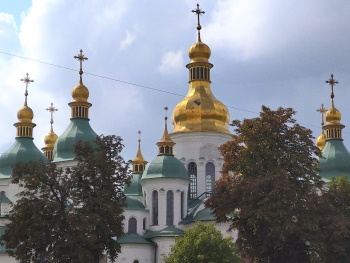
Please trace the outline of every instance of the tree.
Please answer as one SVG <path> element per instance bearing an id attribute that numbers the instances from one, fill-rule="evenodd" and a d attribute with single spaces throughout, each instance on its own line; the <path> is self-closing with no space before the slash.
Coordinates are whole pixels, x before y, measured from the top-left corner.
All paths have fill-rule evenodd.
<path id="1" fill-rule="evenodd" d="M 296 112 L 289 108 L 279 108 L 275 111 L 263 106 L 259 117 L 241 121 L 235 120 L 232 124 L 236 127 L 233 140 L 221 146 L 220 150 L 224 158 L 223 176 L 216 184 L 216 191 L 206 203 L 214 212 L 219 222 L 231 221 L 231 227 L 238 230 L 237 248 L 242 257 L 249 258 L 251 262 L 327 262 L 329 254 L 325 253 L 330 236 L 336 240 L 343 234 L 335 235 L 331 225 L 340 218 L 334 206 L 322 197 L 323 189 L 323 183 L 318 174 L 318 163 L 315 157 L 321 154 L 320 150 L 314 145 L 311 131 L 297 124 L 293 116 Z M 347 227 L 343 223 L 338 229 L 340 233 L 346 233 Z"/>
<path id="2" fill-rule="evenodd" d="M 164 263 L 214 263 L 237 263 L 241 261 L 235 253 L 235 247 L 231 237 L 223 238 L 221 232 L 216 229 L 213 224 L 206 225 L 198 221 L 195 226 L 185 231 L 185 236 L 176 238 L 175 240 L 175 244 L 171 249 L 171 253 L 163 258 Z"/>
<path id="3" fill-rule="evenodd" d="M 25 189 L 20 193 L 20 198 L 13 208 L 14 212 L 9 218 L 9 223 L 2 238 L 6 245 L 7 252 L 21 262 L 47 262 L 51 263 L 62 262 L 98 262 L 102 253 L 106 253 L 109 259 L 113 261 L 120 251 L 120 246 L 114 238 L 123 234 L 123 208 L 125 204 L 125 197 L 123 191 L 123 185 L 129 181 L 129 164 L 124 161 L 120 154 L 123 147 L 121 138 L 116 136 L 101 136 L 96 139 L 96 144 L 78 143 L 75 148 L 77 165 L 70 167 L 60 168 L 54 163 L 33 163 L 29 165 L 18 165 L 14 168 L 13 177 L 13 183 L 17 183 Z"/>

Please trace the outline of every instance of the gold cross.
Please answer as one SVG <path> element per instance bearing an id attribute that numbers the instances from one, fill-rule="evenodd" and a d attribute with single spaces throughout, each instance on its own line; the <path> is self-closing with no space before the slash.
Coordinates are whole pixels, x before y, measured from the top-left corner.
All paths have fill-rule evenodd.
<path id="1" fill-rule="evenodd" d="M 316 111 L 321 113 L 322 118 L 321 123 L 322 127 L 324 124 L 324 113 L 328 110 L 326 109 L 325 109 L 323 104 L 321 104 L 321 108 L 316 110 Z"/>
<path id="2" fill-rule="evenodd" d="M 83 72 L 82 67 L 82 63 L 84 60 L 88 60 L 88 58 L 84 56 L 82 52 L 84 51 L 80 50 L 80 53 L 76 56 L 74 56 L 74 58 L 80 61 L 80 68 L 79 72 L 80 76 L 80 81 L 82 81 L 82 76 Z"/>
<path id="3" fill-rule="evenodd" d="M 202 11 L 199 7 L 199 4 L 197 4 L 197 9 L 191 11 L 194 13 L 196 13 L 197 17 L 197 23 L 198 37 L 199 42 L 200 40 L 200 32 L 201 28 L 200 21 L 200 15 L 204 14 L 206 12 Z"/>
<path id="4" fill-rule="evenodd" d="M 25 96 L 25 106 L 27 106 L 27 102 L 28 90 L 28 84 L 32 83 L 33 82 L 35 81 L 33 79 L 32 81 L 29 77 L 29 75 L 30 74 L 26 73 L 26 77 L 25 77 L 19 80 L 22 81 L 26 84 L 26 89 L 24 94 Z"/>
<path id="5" fill-rule="evenodd" d="M 334 91 L 333 89 L 335 85 L 339 83 L 340 82 L 336 81 L 333 77 L 333 74 L 331 74 L 331 78 L 325 82 L 331 85 L 331 97 L 333 102 L 334 95 Z"/>
<path id="6" fill-rule="evenodd" d="M 51 128 L 52 130 L 53 120 L 53 114 L 56 110 L 57 111 L 59 110 L 57 109 L 53 106 L 53 103 L 50 104 L 52 105 L 48 108 L 46 110 L 50 112 L 51 116 L 50 125 L 51 123 Z"/>

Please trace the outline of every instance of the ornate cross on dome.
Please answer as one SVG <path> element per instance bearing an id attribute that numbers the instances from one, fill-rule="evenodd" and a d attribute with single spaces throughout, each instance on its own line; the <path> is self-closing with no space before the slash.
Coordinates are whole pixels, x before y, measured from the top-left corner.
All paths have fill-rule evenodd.
<path id="1" fill-rule="evenodd" d="M 82 67 L 82 63 L 84 60 L 88 60 L 88 58 L 84 56 L 82 52 L 84 51 L 80 50 L 80 53 L 76 56 L 74 56 L 74 58 L 80 61 L 80 68 L 79 72 L 80 76 L 80 81 L 82 81 L 82 76 L 83 72 Z"/>
<path id="2" fill-rule="evenodd" d="M 321 113 L 322 118 L 321 123 L 322 126 L 324 126 L 324 113 L 328 110 L 326 109 L 325 109 L 323 104 L 321 104 L 321 108 L 316 110 L 316 111 Z"/>
<path id="3" fill-rule="evenodd" d="M 333 89 L 335 85 L 339 83 L 340 82 L 336 81 L 333 77 L 333 74 L 331 74 L 331 78 L 325 82 L 331 85 L 331 97 L 333 102 L 334 95 L 334 91 Z"/>
<path id="4" fill-rule="evenodd" d="M 32 83 L 33 82 L 35 81 L 33 79 L 32 81 L 29 77 L 29 75 L 30 74 L 26 73 L 26 77 L 25 77 L 19 80 L 22 81 L 26 84 L 26 89 L 24 94 L 25 96 L 25 106 L 27 106 L 27 102 L 28 90 L 28 84 Z"/>
<path id="5" fill-rule="evenodd" d="M 200 21 L 200 15 L 204 14 L 206 12 L 202 11 L 199 7 L 199 4 L 197 4 L 197 9 L 191 11 L 194 13 L 196 13 L 197 17 L 197 23 L 198 37 L 198 41 L 200 41 L 200 32 L 201 28 Z"/>
<path id="6" fill-rule="evenodd" d="M 51 116 L 50 125 L 51 123 L 51 128 L 52 130 L 53 120 L 53 114 L 56 110 L 57 111 L 59 110 L 57 109 L 53 106 L 53 103 L 50 104 L 52 105 L 48 108 L 46 110 L 50 112 Z"/>

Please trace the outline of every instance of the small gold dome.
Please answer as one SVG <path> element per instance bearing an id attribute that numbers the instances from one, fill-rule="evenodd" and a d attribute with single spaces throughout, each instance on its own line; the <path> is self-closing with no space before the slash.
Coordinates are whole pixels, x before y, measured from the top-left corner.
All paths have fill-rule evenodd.
<path id="1" fill-rule="evenodd" d="M 72 93 L 72 97 L 74 101 L 84 102 L 88 102 L 87 101 L 89 97 L 89 91 L 86 86 L 83 85 L 81 81 L 78 85 L 73 88 Z"/>
<path id="2" fill-rule="evenodd" d="M 54 145 L 58 137 L 52 130 L 45 136 L 44 140 L 45 146 L 46 147 L 54 147 Z"/>
<path id="3" fill-rule="evenodd" d="M 188 54 L 191 60 L 191 64 L 193 62 L 208 62 L 209 57 L 210 59 L 211 51 L 209 47 L 209 46 L 203 43 L 199 40 L 199 41 L 191 46 L 188 51 Z"/>
<path id="4" fill-rule="evenodd" d="M 32 109 L 30 108 L 26 105 L 25 105 L 19 110 L 18 110 L 17 114 L 18 122 L 25 123 L 31 123 L 34 116 Z"/>
<path id="5" fill-rule="evenodd" d="M 339 124 L 341 120 L 341 112 L 334 107 L 334 103 L 332 102 L 331 108 L 326 112 L 326 120 L 327 124 Z"/>
<path id="6" fill-rule="evenodd" d="M 322 131 L 321 135 L 317 137 L 319 138 L 316 139 L 316 146 L 321 150 L 323 150 L 324 146 L 325 148 L 326 141 L 326 137 L 323 131 Z"/>

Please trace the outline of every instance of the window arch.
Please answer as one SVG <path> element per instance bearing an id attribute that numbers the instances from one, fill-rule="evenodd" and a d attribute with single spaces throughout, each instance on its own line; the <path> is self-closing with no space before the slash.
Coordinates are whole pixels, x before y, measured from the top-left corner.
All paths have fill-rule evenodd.
<path id="1" fill-rule="evenodd" d="M 206 188 L 207 196 L 214 192 L 215 176 L 215 167 L 213 163 L 209 162 L 206 165 Z"/>
<path id="2" fill-rule="evenodd" d="M 139 261 L 138 260 L 134 260 L 133 263 L 139 263 Z"/>
<path id="3" fill-rule="evenodd" d="M 131 234 L 136 234 L 137 232 L 137 222 L 136 218 L 133 217 L 129 219 L 128 226 L 128 233 Z"/>
<path id="4" fill-rule="evenodd" d="M 166 219 L 166 224 L 169 225 L 173 225 L 174 223 L 174 195 L 173 191 L 169 190 L 167 193 L 167 202 Z"/>
<path id="5" fill-rule="evenodd" d="M 152 194 L 152 215 L 153 225 L 158 225 L 158 193 L 155 189 Z"/>
<path id="6" fill-rule="evenodd" d="M 188 174 L 191 181 L 189 185 L 188 198 L 191 199 L 195 199 L 197 196 L 197 167 L 196 163 L 192 162 L 191 161 L 188 165 Z"/>

